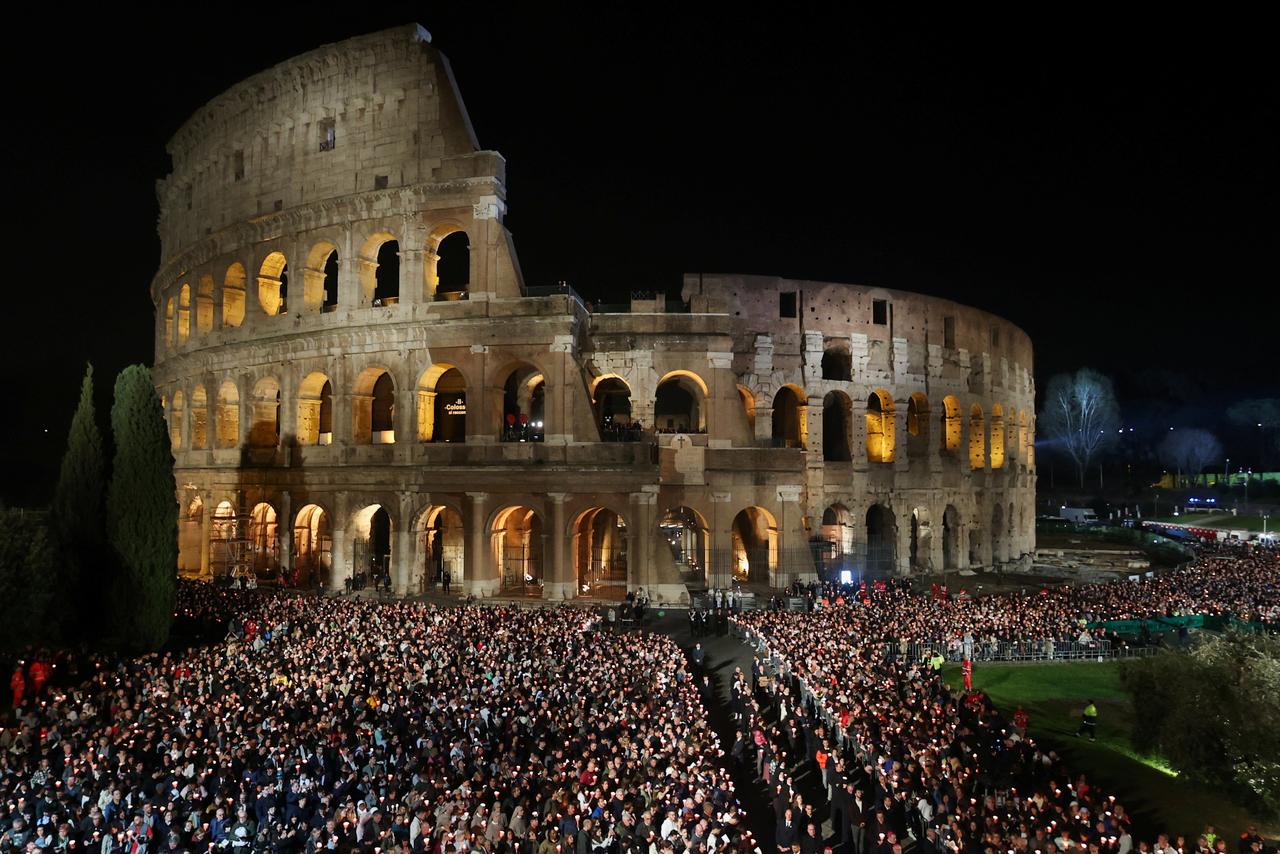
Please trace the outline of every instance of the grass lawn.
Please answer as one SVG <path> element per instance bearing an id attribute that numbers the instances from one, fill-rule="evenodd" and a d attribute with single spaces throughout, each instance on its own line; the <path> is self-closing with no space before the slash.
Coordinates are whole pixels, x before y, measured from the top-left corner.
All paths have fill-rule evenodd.
<path id="1" fill-rule="evenodd" d="M 1263 521 L 1261 515 L 1246 515 L 1234 516 L 1229 513 L 1211 513 L 1189 513 L 1178 516 L 1163 516 L 1149 521 L 1170 523 L 1198 527 L 1259 532 L 1263 531 Z M 1278 519 L 1268 519 L 1267 531 L 1276 531 Z"/>
<path id="2" fill-rule="evenodd" d="M 1233 841 L 1252 822 L 1267 836 L 1280 833 L 1280 822 L 1261 822 L 1214 791 L 1180 779 L 1156 757 L 1139 756 L 1130 746 L 1129 734 L 1133 721 L 1128 698 L 1119 682 L 1119 661 L 1034 664 L 1007 664 L 975 663 L 974 687 L 988 694 L 999 708 L 1011 716 L 1019 704 L 1028 712 L 1031 735 L 1061 754 L 1074 774 L 1085 773 L 1094 784 L 1113 791 L 1135 817 L 1140 834 L 1134 838 L 1153 841 L 1157 832 L 1187 835 L 1192 842 L 1208 822 L 1214 824 L 1219 834 Z M 1094 699 L 1099 711 L 1098 742 L 1074 738 L 1087 699 Z M 947 664 L 943 671 L 948 683 L 958 687 L 963 683 L 958 664 Z"/>

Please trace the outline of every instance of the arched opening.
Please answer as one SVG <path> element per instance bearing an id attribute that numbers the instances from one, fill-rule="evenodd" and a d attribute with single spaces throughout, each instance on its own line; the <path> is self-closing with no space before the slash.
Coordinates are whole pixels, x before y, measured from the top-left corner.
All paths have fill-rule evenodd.
<path id="1" fill-rule="evenodd" d="M 268 577 L 274 576 L 279 569 L 280 551 L 280 535 L 276 510 L 269 503 L 258 503 L 251 511 L 248 530 L 250 565 L 255 574 L 264 575 Z"/>
<path id="2" fill-rule="evenodd" d="M 237 448 L 240 442 L 239 392 L 235 384 L 229 380 L 224 382 L 219 386 L 215 424 L 215 448 Z"/>
<path id="3" fill-rule="evenodd" d="M 948 505 L 944 511 L 943 524 L 943 570 L 959 569 L 959 564 L 960 524 L 958 510 L 952 505 Z"/>
<path id="4" fill-rule="evenodd" d="M 895 451 L 894 403 L 891 395 L 883 389 L 877 389 L 868 398 L 866 412 L 866 444 L 868 461 L 874 463 L 889 463 L 894 461 Z"/>
<path id="5" fill-rule="evenodd" d="M 695 374 L 683 371 L 668 373 L 658 384 L 655 396 L 655 430 L 660 433 L 705 433 L 704 404 L 706 394 L 706 384 Z"/>
<path id="6" fill-rule="evenodd" d="M 1028 429 L 1028 420 L 1025 410 L 1020 410 L 1018 421 L 1018 441 L 1019 457 L 1025 465 L 1027 460 L 1028 438 L 1029 434 Z"/>
<path id="7" fill-rule="evenodd" d="M 1004 520 L 1004 513 L 1002 505 L 998 502 L 993 506 L 991 531 L 992 539 L 992 564 L 996 565 L 1006 562 L 1006 540 L 1007 532 Z"/>
<path id="8" fill-rule="evenodd" d="M 185 399 L 182 390 L 174 390 L 169 412 L 171 449 L 178 450 L 182 448 L 183 423 L 185 414 Z"/>
<path id="9" fill-rule="evenodd" d="M 352 394 L 353 418 L 353 435 L 355 444 L 391 444 L 395 442 L 394 423 L 395 397 L 394 382 L 388 370 L 377 367 L 370 367 L 362 371 L 357 378 Z"/>
<path id="10" fill-rule="evenodd" d="M 979 567 L 985 564 L 982 553 L 982 531 L 976 527 L 972 527 L 969 532 L 968 566 L 973 567 Z"/>
<path id="11" fill-rule="evenodd" d="M 910 567 L 913 572 L 926 572 L 930 570 L 932 565 L 931 559 L 932 533 L 928 508 L 918 507 L 912 510 L 910 540 Z"/>
<path id="12" fill-rule="evenodd" d="M 400 262 L 398 240 L 388 240 L 380 246 L 376 257 L 375 286 L 372 305 L 376 306 L 396 304 L 399 300 Z"/>
<path id="13" fill-rule="evenodd" d="M 793 386 L 782 386 L 774 396 L 772 411 L 772 441 L 774 447 L 785 448 L 804 448 L 806 444 L 806 407 L 804 393 Z"/>
<path id="14" fill-rule="evenodd" d="M 202 499 L 196 495 L 187 505 L 179 520 L 178 543 L 179 552 L 178 559 L 178 571 L 181 576 L 191 578 L 201 575 L 202 526 L 204 509 Z"/>
<path id="15" fill-rule="evenodd" d="M 972 404 L 969 422 L 969 453 L 971 470 L 981 470 L 986 466 L 985 453 L 985 428 L 982 409 L 980 405 Z"/>
<path id="16" fill-rule="evenodd" d="M 737 391 L 745 413 L 748 429 L 748 437 L 754 441 L 756 427 L 756 404 L 754 394 L 744 386 L 738 385 Z"/>
<path id="17" fill-rule="evenodd" d="M 301 508 L 295 519 L 293 534 L 293 569 L 289 582 L 292 587 L 305 588 L 324 586 L 330 577 L 332 566 L 332 533 L 330 519 L 325 510 L 316 504 L 308 504 Z"/>
<path id="18" fill-rule="evenodd" d="M 851 381 L 851 356 L 846 350 L 835 348 L 825 349 L 821 362 L 822 379 L 826 380 L 843 381 Z"/>
<path id="19" fill-rule="evenodd" d="M 467 233 L 460 230 L 438 230 L 428 242 L 427 284 L 428 294 L 434 299 L 443 301 L 467 299 L 470 281 L 470 245 Z"/>
<path id="20" fill-rule="evenodd" d="M 514 506 L 502 509 L 495 515 L 491 531 L 491 544 L 494 563 L 500 574 L 501 587 L 508 595 L 524 595 L 541 596 L 543 581 L 543 543 L 541 518 L 530 507 Z"/>
<path id="21" fill-rule="evenodd" d="M 822 576 L 823 580 L 847 581 L 852 582 L 857 580 L 857 568 L 855 560 L 856 531 L 852 515 L 844 505 L 837 503 L 826 508 L 823 512 L 821 523 L 822 549 L 820 553 L 823 569 Z"/>
<path id="22" fill-rule="evenodd" d="M 422 557 L 420 589 L 424 592 L 430 585 L 443 585 L 444 573 L 448 571 L 451 584 L 461 584 L 464 579 L 464 531 L 462 517 L 457 511 L 449 507 L 437 505 L 429 507 L 419 516 L 417 527 L 419 551 Z"/>
<path id="23" fill-rule="evenodd" d="M 287 313 L 288 279 L 288 267 L 286 257 L 282 252 L 273 251 L 263 260 L 257 277 L 259 302 L 264 312 L 269 316 L 277 316 Z"/>
<path id="24" fill-rule="evenodd" d="M 457 368 L 447 363 L 438 363 L 427 369 L 419 379 L 418 387 L 417 432 L 418 440 L 423 442 L 454 443 L 466 442 L 467 388 L 465 379 Z"/>
<path id="25" fill-rule="evenodd" d="M 353 564 L 352 589 L 379 587 L 389 588 L 392 553 L 392 527 L 390 515 L 383 506 L 375 504 L 365 507 L 354 515 Z"/>
<path id="26" fill-rule="evenodd" d="M 879 504 L 874 504 L 869 509 L 866 517 L 867 537 L 867 571 L 875 577 L 885 577 L 893 574 L 896 566 L 896 522 L 894 513 L 889 508 Z"/>
<path id="27" fill-rule="evenodd" d="M 210 561 L 212 574 L 219 577 L 228 575 L 232 572 L 237 559 L 238 523 L 233 505 L 228 501 L 224 500 L 217 505 L 211 518 L 210 533 Z"/>
<path id="28" fill-rule="evenodd" d="M 171 350 L 174 346 L 175 340 L 175 301 L 173 297 L 169 297 L 165 304 L 164 329 L 164 345 L 167 350 Z"/>
<path id="29" fill-rule="evenodd" d="M 991 445 L 990 460 L 992 469 L 999 469 L 1003 467 L 1005 459 L 1005 440 L 1003 410 L 1001 404 L 994 404 L 992 408 L 991 427 Z"/>
<path id="30" fill-rule="evenodd" d="M 603 441 L 637 441 L 640 437 L 640 427 L 632 421 L 631 412 L 630 387 L 619 377 L 608 377 L 596 382 L 593 393 L 593 402 L 598 430 Z"/>
<path id="31" fill-rule="evenodd" d="M 212 276 L 206 274 L 199 279 L 197 291 L 195 317 L 197 335 L 203 335 L 209 333 L 213 327 L 214 305 L 214 282 Z"/>
<path id="32" fill-rule="evenodd" d="M 278 381 L 271 377 L 266 377 L 258 381 L 253 390 L 252 405 L 252 418 L 249 431 L 249 444 L 254 447 L 274 447 L 279 444 L 280 434 L 280 387 Z"/>
<path id="33" fill-rule="evenodd" d="M 247 274 L 243 265 L 238 262 L 233 262 L 228 268 L 225 275 L 222 293 L 222 326 L 227 327 L 240 327 L 245 319 Z"/>
<path id="34" fill-rule="evenodd" d="M 852 406 L 850 398 L 842 392 L 832 391 L 825 396 L 823 402 L 823 434 L 822 438 L 823 460 L 829 462 L 836 461 L 842 462 L 851 460 L 852 428 Z"/>
<path id="35" fill-rule="evenodd" d="M 179 346 L 186 344 L 190 336 L 191 312 L 191 290 L 189 284 L 183 284 L 180 288 L 177 317 L 177 342 Z"/>
<path id="36" fill-rule="evenodd" d="M 203 385 L 196 385 L 192 391 L 190 416 L 191 420 L 190 443 L 192 449 L 202 450 L 208 448 L 208 407 L 207 394 Z"/>
<path id="37" fill-rule="evenodd" d="M 546 386 L 542 372 L 533 366 L 523 365 L 510 372 L 504 384 L 502 442 L 542 442 L 545 435 L 544 419 Z"/>
<path id="38" fill-rule="evenodd" d="M 682 506 L 668 510 L 659 523 L 659 529 L 671 550 L 673 560 L 683 580 L 709 583 L 708 574 L 710 566 L 710 540 L 708 526 L 700 514 L 690 508 Z"/>
<path id="39" fill-rule="evenodd" d="M 308 253 L 304 274 L 303 299 L 306 310 L 327 312 L 335 309 L 338 301 L 338 253 L 333 243 L 322 241 L 313 246 Z"/>
<path id="40" fill-rule="evenodd" d="M 927 397 L 921 392 L 914 392 L 909 399 L 907 417 L 908 446 L 907 450 L 909 458 L 922 458 L 927 456 L 929 452 L 930 422 L 930 407 Z"/>
<path id="41" fill-rule="evenodd" d="M 331 381 L 323 372 L 311 372 L 301 383 L 298 390 L 297 442 L 302 445 L 327 445 L 332 443 L 332 397 L 333 393 Z"/>
<path id="42" fill-rule="evenodd" d="M 960 406 L 958 399 L 954 396 L 948 395 L 943 400 L 944 410 L 943 451 L 950 454 L 954 454 L 958 452 L 961 442 L 962 430 Z"/>
<path id="43" fill-rule="evenodd" d="M 625 593 L 628 579 L 627 560 L 627 532 L 625 519 L 612 511 L 604 508 L 592 508 L 580 514 L 574 524 L 573 551 L 578 595 L 615 599 L 621 599 Z"/>
<path id="44" fill-rule="evenodd" d="M 768 584 L 778 569 L 779 548 L 777 523 L 771 513 L 763 508 L 752 506 L 741 511 L 735 516 L 731 528 L 731 538 L 733 554 L 733 580 L 763 583 Z"/>

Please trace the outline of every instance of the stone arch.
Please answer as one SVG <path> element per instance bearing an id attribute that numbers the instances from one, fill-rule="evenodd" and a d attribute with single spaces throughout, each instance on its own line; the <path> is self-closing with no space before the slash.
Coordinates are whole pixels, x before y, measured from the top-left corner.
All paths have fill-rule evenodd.
<path id="1" fill-rule="evenodd" d="M 251 422 L 249 432 L 249 444 L 254 447 L 275 447 L 280 443 L 280 417 L 281 395 L 280 383 L 273 377 L 264 377 L 255 384 L 252 394 Z"/>
<path id="2" fill-rule="evenodd" d="M 219 386 L 215 419 L 215 448 L 234 448 L 240 445 L 240 408 L 239 391 L 235 383 L 227 379 Z"/>
<path id="3" fill-rule="evenodd" d="M 625 518 L 608 507 L 590 507 L 577 515 L 572 526 L 572 545 L 577 595 L 621 599 L 625 592 L 628 579 L 628 538 Z M 562 532 L 553 532 L 553 536 L 562 536 Z"/>
<path id="4" fill-rule="evenodd" d="M 328 512 L 319 504 L 313 502 L 305 505 L 296 514 L 293 525 L 292 572 L 289 582 L 293 587 L 321 587 L 328 583 L 332 570 L 332 519 Z"/>
<path id="5" fill-rule="evenodd" d="M 909 567 L 914 572 L 928 572 L 932 567 L 932 531 L 930 515 L 928 508 L 923 506 L 919 506 L 912 509 L 911 519 L 910 542 L 910 554 Z"/>
<path id="6" fill-rule="evenodd" d="M 955 396 L 947 395 L 943 401 L 943 424 L 942 449 L 945 453 L 954 455 L 959 452 L 961 442 L 962 430 L 961 414 L 959 401 Z"/>
<path id="7" fill-rule="evenodd" d="M 489 528 L 492 558 L 499 575 L 501 589 L 508 594 L 540 596 L 543 584 L 543 522 L 537 511 L 526 505 L 510 505 L 499 509 L 492 516 Z"/>
<path id="8" fill-rule="evenodd" d="M 505 442 L 541 442 L 545 439 L 546 387 L 545 374 L 540 367 L 528 362 L 521 362 L 507 368 L 502 374 L 504 378 L 501 387 L 503 392 L 501 440 Z"/>
<path id="9" fill-rule="evenodd" d="M 354 586 L 372 587 L 380 583 L 388 586 L 394 557 L 394 534 L 395 524 L 388 504 L 374 503 L 365 506 L 354 513 L 351 520 L 352 535 L 352 575 Z"/>
<path id="10" fill-rule="evenodd" d="M 191 421 L 190 436 L 190 448 L 198 450 L 207 449 L 209 440 L 208 429 L 209 418 L 207 393 L 205 387 L 201 384 L 196 384 L 191 393 L 190 417 Z"/>
<path id="11" fill-rule="evenodd" d="M 246 306 L 247 273 L 243 265 L 238 261 L 230 264 L 225 272 L 222 293 L 222 326 L 231 328 L 240 327 L 244 321 Z"/>
<path id="12" fill-rule="evenodd" d="M 739 398 L 745 412 L 748 426 L 748 437 L 755 437 L 756 421 L 756 400 L 755 396 L 750 389 L 743 385 L 739 384 L 736 386 Z"/>
<path id="13" fill-rule="evenodd" d="M 300 445 L 328 445 L 332 443 L 333 435 L 333 390 L 330 378 L 323 372 L 315 371 L 310 373 L 303 379 L 298 388 L 297 440 Z"/>
<path id="14" fill-rule="evenodd" d="M 216 506 L 211 517 L 210 532 L 210 560 L 211 572 L 216 576 L 224 576 L 230 573 L 237 558 L 236 554 L 239 524 L 234 506 L 229 500 L 222 500 Z"/>
<path id="15" fill-rule="evenodd" d="M 283 252 L 276 250 L 267 254 L 259 267 L 257 282 L 259 303 L 264 313 L 269 316 L 277 316 L 287 313 L 288 281 L 288 266 L 286 257 Z"/>
<path id="16" fill-rule="evenodd" d="M 946 505 L 943 516 L 943 570 L 959 569 L 959 553 L 961 537 L 959 513 L 953 505 Z"/>
<path id="17" fill-rule="evenodd" d="M 909 458 L 923 458 L 928 456 L 930 449 L 930 405 L 927 396 L 922 392 L 917 391 L 911 395 L 908 401 L 907 418 L 907 452 Z"/>
<path id="18" fill-rule="evenodd" d="M 382 366 L 368 366 L 358 375 L 353 386 L 352 398 L 353 440 L 356 444 L 391 444 L 395 443 L 394 422 L 395 398 L 394 380 L 390 371 Z"/>
<path id="19" fill-rule="evenodd" d="M 1005 460 L 1005 430 L 1003 412 L 1003 407 L 997 403 L 992 405 L 990 434 L 990 464 L 992 469 L 998 469 L 1003 468 Z"/>
<path id="20" fill-rule="evenodd" d="M 212 275 L 204 274 L 198 279 L 195 314 L 195 322 L 197 334 L 202 335 L 212 332 L 214 316 L 214 281 Z"/>
<path id="21" fill-rule="evenodd" d="M 824 380 L 849 382 L 852 378 L 852 363 L 851 356 L 847 347 L 839 345 L 828 345 L 823 354 L 821 361 L 821 373 Z"/>
<path id="22" fill-rule="evenodd" d="M 175 345 L 175 298 L 171 296 L 167 300 L 165 305 L 164 328 L 164 345 L 167 350 L 171 350 Z"/>
<path id="23" fill-rule="evenodd" d="M 969 421 L 969 451 L 970 469 L 975 470 L 984 469 L 986 464 L 985 429 L 982 406 L 975 402 L 971 407 Z"/>
<path id="24" fill-rule="evenodd" d="M 413 529 L 418 539 L 418 552 L 422 557 L 420 571 L 423 590 L 433 584 L 443 584 L 443 572 L 449 571 L 451 584 L 460 584 L 465 578 L 465 531 L 462 512 L 457 508 L 447 504 L 431 504 L 418 513 Z"/>
<path id="25" fill-rule="evenodd" d="M 888 506 L 877 503 L 869 508 L 866 517 L 867 541 L 867 570 L 872 576 L 883 577 L 892 575 L 896 567 L 897 526 L 895 514 Z"/>
<path id="26" fill-rule="evenodd" d="M 797 448 L 805 448 L 807 444 L 807 398 L 803 390 L 797 386 L 789 384 L 778 389 L 773 398 L 772 415 L 772 439 L 774 447 Z"/>
<path id="27" fill-rule="evenodd" d="M 303 273 L 304 277 L 304 308 L 309 311 L 329 312 L 335 310 L 339 302 L 339 255 L 336 244 L 328 240 L 321 240 L 312 246 L 308 253 Z"/>
<path id="28" fill-rule="evenodd" d="M 176 333 L 178 346 L 185 345 L 189 339 L 191 330 L 191 289 L 189 284 L 185 283 L 181 285 L 179 292 Z"/>
<path id="29" fill-rule="evenodd" d="M 829 462 L 833 461 L 844 462 L 851 461 L 852 433 L 852 403 L 848 395 L 840 391 L 831 391 L 823 398 L 823 427 L 822 440 L 823 460 Z"/>
<path id="30" fill-rule="evenodd" d="M 388 230 L 374 232 L 364 241 L 358 254 L 360 294 L 360 306 L 365 307 L 396 304 L 399 300 L 400 290 L 400 245 L 397 237 Z"/>
<path id="31" fill-rule="evenodd" d="M 667 510 L 659 522 L 659 528 L 671 550 L 673 560 L 682 577 L 698 580 L 707 584 L 711 569 L 710 528 L 702 514 L 689 506 L 677 506 Z"/>
<path id="32" fill-rule="evenodd" d="M 425 269 L 427 298 L 434 300 L 449 300 L 466 299 L 470 284 L 470 237 L 463 228 L 453 223 L 444 223 L 436 226 L 428 236 Z"/>
<path id="33" fill-rule="evenodd" d="M 171 448 L 177 450 L 182 448 L 182 440 L 185 412 L 185 398 L 181 389 L 176 389 L 173 394 L 169 409 L 170 436 Z"/>
<path id="34" fill-rule="evenodd" d="M 639 437 L 633 436 L 632 423 L 631 390 L 629 384 L 619 376 L 611 374 L 597 378 L 591 386 L 592 400 L 596 423 L 602 440 L 609 441 L 621 441 Z"/>
<path id="35" fill-rule="evenodd" d="M 179 519 L 178 542 L 178 573 L 184 577 L 199 577 L 202 569 L 201 562 L 204 506 L 202 498 L 198 495 L 194 495 L 184 508 Z"/>
<path id="36" fill-rule="evenodd" d="M 731 538 L 733 557 L 733 580 L 770 583 L 777 573 L 779 561 L 779 531 L 775 517 L 766 508 L 751 505 L 736 514 L 731 525 Z"/>
<path id="37" fill-rule="evenodd" d="M 666 373 L 656 385 L 654 409 L 656 431 L 662 433 L 702 433 L 706 431 L 706 402 L 708 395 L 708 388 L 704 380 L 697 374 L 686 370 L 677 370 Z"/>
<path id="38" fill-rule="evenodd" d="M 824 545 L 820 556 L 824 569 L 823 580 L 839 580 L 845 578 L 843 572 L 849 571 L 851 580 L 856 569 L 855 558 L 857 537 L 854 516 L 843 503 L 837 502 L 825 508 L 821 518 L 821 540 Z"/>
<path id="39" fill-rule="evenodd" d="M 866 422 L 866 445 L 868 462 L 877 463 L 892 463 L 895 458 L 895 438 L 894 405 L 893 399 L 889 392 L 883 389 L 877 389 L 868 396 L 865 418 Z"/>
<path id="40" fill-rule="evenodd" d="M 442 362 L 433 364 L 420 377 L 417 389 L 417 439 L 422 442 L 461 443 L 466 441 L 467 401 L 467 382 L 463 373 L 454 364 Z"/>
<path id="41" fill-rule="evenodd" d="M 982 566 L 986 563 L 983 558 L 983 533 L 980 525 L 971 525 L 969 531 L 968 567 L 977 567 Z"/>
<path id="42" fill-rule="evenodd" d="M 250 565 L 255 573 L 264 573 L 269 576 L 273 575 L 279 570 L 281 549 L 279 523 L 277 512 L 274 506 L 267 502 L 259 502 L 250 512 L 247 535 Z"/>

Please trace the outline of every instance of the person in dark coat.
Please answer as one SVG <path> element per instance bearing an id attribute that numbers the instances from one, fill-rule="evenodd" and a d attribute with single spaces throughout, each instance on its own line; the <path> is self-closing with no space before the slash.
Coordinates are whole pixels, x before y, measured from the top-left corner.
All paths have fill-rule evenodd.
<path id="1" fill-rule="evenodd" d="M 800 834 L 795 822 L 792 808 L 787 808 L 778 823 L 775 837 L 777 846 L 780 852 L 789 852 L 793 845 L 798 844 Z"/>

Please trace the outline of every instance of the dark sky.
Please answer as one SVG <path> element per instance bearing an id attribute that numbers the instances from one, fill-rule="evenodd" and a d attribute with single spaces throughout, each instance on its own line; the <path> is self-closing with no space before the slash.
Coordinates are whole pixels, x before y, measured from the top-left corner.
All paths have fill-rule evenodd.
<path id="1" fill-rule="evenodd" d="M 675 4 L 524 4 L 506 15 L 493 3 L 373 4 L 359 14 L 221 6 L 193 22 L 156 15 L 125 22 L 117 8 L 59 22 L 13 20 L 4 64 L 8 115 L 4 164 L 11 216 L 3 338 L 9 418 L 1 419 L 2 498 L 39 501 L 56 467 L 85 359 L 98 366 L 101 406 L 120 366 L 151 358 L 152 317 L 146 289 L 158 262 L 154 181 L 168 171 L 164 142 L 197 107 L 242 78 L 319 44 L 413 20 L 423 22 L 452 63 L 481 143 L 509 160 L 509 225 L 529 284 L 567 280 L 584 295 L 607 300 L 637 288 L 678 290 L 682 271 L 736 271 L 872 284 L 943 295 L 1004 315 L 1033 336 L 1041 385 L 1055 371 L 1089 365 L 1117 376 L 1123 397 L 1210 394 L 1213 406 L 1236 396 L 1280 391 L 1277 367 L 1277 81 L 1261 21 L 972 18 L 903 22 L 781 15 L 782 4 L 695 18 Z M 36 59 L 17 49 L 25 39 L 46 48 Z"/>

